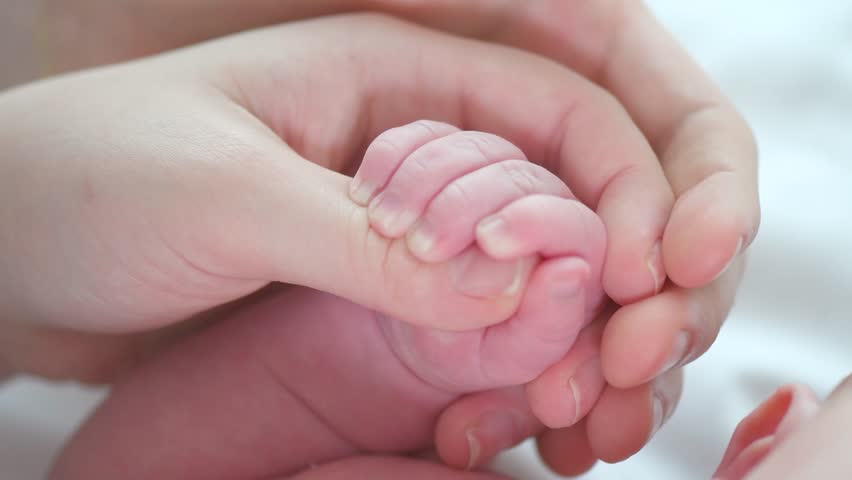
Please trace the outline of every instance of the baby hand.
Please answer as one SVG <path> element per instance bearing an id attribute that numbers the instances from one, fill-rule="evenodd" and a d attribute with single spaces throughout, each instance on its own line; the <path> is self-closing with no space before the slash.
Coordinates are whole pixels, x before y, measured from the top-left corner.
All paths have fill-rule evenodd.
<path id="1" fill-rule="evenodd" d="M 473 280 L 468 286 L 471 295 L 498 296 L 506 292 L 488 290 L 493 285 L 511 285 L 510 290 L 526 287 L 518 310 L 504 322 L 484 328 L 455 332 L 435 328 L 443 325 L 419 326 L 386 318 L 381 323 L 397 355 L 416 374 L 433 385 L 454 391 L 471 391 L 530 382 L 569 352 L 581 329 L 592 320 L 604 301 L 601 279 L 606 240 L 604 227 L 598 216 L 574 198 L 568 187 L 548 170 L 528 161 L 521 150 L 500 137 L 480 132 L 461 131 L 444 123 L 421 121 L 384 132 L 367 149 L 364 160 L 351 185 L 350 195 L 356 203 L 367 207 L 371 228 L 387 239 L 404 239 L 412 255 L 424 263 L 453 262 L 463 275 L 474 272 Z M 529 388 L 531 405 L 547 405 L 536 412 L 547 418 L 565 418 L 548 412 L 557 406 L 541 399 L 553 393 L 554 377 L 544 376 L 545 387 Z M 507 261 L 517 279 L 511 282 L 493 282 L 494 276 L 505 275 Z M 590 408 L 593 394 L 586 405 L 575 408 L 578 412 Z M 530 271 L 528 283 L 520 281 Z"/>

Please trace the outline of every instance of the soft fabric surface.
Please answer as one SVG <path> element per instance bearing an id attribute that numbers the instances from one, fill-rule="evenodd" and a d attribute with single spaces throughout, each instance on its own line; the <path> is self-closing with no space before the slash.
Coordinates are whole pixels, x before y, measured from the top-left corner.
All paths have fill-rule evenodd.
<path id="1" fill-rule="evenodd" d="M 852 308 L 845 299 L 852 297 L 852 58 L 852 3 L 823 0 L 804 2 L 740 1 L 692 2 L 654 0 L 650 4 L 743 110 L 756 131 L 761 150 L 761 183 L 763 219 L 760 235 L 750 251 L 750 266 L 735 308 L 719 339 L 708 354 L 687 369 L 686 391 L 677 413 L 646 450 L 623 464 L 598 466 L 584 480 L 645 479 L 663 480 L 706 479 L 712 473 L 737 422 L 784 382 L 807 382 L 823 395 L 852 369 Z M 35 480 L 43 478 L 51 459 L 67 436 L 103 395 L 103 391 L 51 385 L 23 378 L 0 388 L 0 479 Z M 496 468 L 521 479 L 556 479 L 540 467 L 529 442 L 500 458 Z"/>

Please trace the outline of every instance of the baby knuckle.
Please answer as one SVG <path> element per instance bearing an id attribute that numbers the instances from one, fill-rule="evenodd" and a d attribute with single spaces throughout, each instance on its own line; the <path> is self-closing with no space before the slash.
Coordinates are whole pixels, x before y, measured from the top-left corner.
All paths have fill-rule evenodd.
<path id="1" fill-rule="evenodd" d="M 521 194 L 526 195 L 542 191 L 542 182 L 538 172 L 536 170 L 536 165 L 526 161 L 518 160 L 510 160 L 498 163 L 498 168 L 500 168 L 505 178 L 507 178 L 513 187 L 517 189 Z"/>
<path id="2" fill-rule="evenodd" d="M 445 130 L 452 128 L 449 124 L 442 122 L 430 120 L 418 120 L 411 123 L 406 127 L 413 129 L 420 130 L 432 137 L 438 137 L 444 129 Z"/>
<path id="3" fill-rule="evenodd" d="M 501 138 L 493 135 L 480 132 L 461 132 L 453 137 L 452 141 L 454 148 L 471 152 L 485 160 L 489 160 L 494 156 L 495 148 L 499 143 L 504 142 Z"/>
<path id="4" fill-rule="evenodd" d="M 451 205 L 466 205 L 471 203 L 473 199 L 473 195 L 463 186 L 458 182 L 453 182 L 445 188 L 444 194 L 445 202 Z"/>
<path id="5" fill-rule="evenodd" d="M 369 154 L 365 156 L 365 162 L 369 162 L 373 159 L 380 157 L 389 157 L 397 159 L 401 157 L 403 153 L 401 147 L 393 139 L 393 135 L 388 132 L 386 132 L 375 139 L 369 147 Z"/>
<path id="6" fill-rule="evenodd" d="M 432 159 L 434 159 L 434 155 L 428 154 L 430 155 L 411 155 L 406 161 L 406 170 L 401 169 L 398 175 L 413 183 L 417 183 L 415 180 L 424 178 L 429 171 L 434 169 Z"/>

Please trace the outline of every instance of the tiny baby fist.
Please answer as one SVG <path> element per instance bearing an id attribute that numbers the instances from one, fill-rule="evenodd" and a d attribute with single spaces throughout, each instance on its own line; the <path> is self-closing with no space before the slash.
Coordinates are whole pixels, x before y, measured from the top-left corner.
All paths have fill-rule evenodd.
<path id="1" fill-rule="evenodd" d="M 385 237 L 394 238 L 405 236 L 410 252 L 422 262 L 443 262 L 459 254 L 474 242 L 476 225 L 484 219 L 515 200 L 530 194 L 546 194 L 572 198 L 570 190 L 561 180 L 541 166 L 528 162 L 521 150 L 503 138 L 482 132 L 460 131 L 447 124 L 430 121 L 420 121 L 388 130 L 375 139 L 366 152 L 362 165 L 351 184 L 350 196 L 358 205 L 367 206 L 371 227 Z"/>

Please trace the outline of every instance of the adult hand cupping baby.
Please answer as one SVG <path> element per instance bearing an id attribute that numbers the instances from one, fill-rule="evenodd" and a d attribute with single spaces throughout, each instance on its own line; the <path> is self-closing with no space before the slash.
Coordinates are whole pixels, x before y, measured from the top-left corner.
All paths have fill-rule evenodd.
<path id="1" fill-rule="evenodd" d="M 439 30 L 527 50 L 556 60 L 602 87 L 626 108 L 655 151 L 670 186 L 658 182 L 659 168 L 639 160 L 642 151 L 623 151 L 623 163 L 607 164 L 593 149 L 574 152 L 587 157 L 575 166 L 605 165 L 611 177 L 605 192 L 588 191 L 575 181 L 575 168 L 554 169 L 586 203 L 595 206 L 607 225 L 609 246 L 603 281 L 608 294 L 621 303 L 636 302 L 619 310 L 605 330 L 601 359 L 608 382 L 621 389 L 607 388 L 600 417 L 635 418 L 635 411 L 647 411 L 654 398 L 653 377 L 696 359 L 712 344 L 731 306 L 742 275 L 742 254 L 756 234 L 760 218 L 756 177 L 756 150 L 750 130 L 730 102 L 659 24 L 641 2 L 564 2 L 560 0 L 523 1 L 375 0 L 209 2 L 205 0 L 178 3 L 149 0 L 118 2 L 48 0 L 44 27 L 45 64 L 53 71 L 81 68 L 155 53 L 222 35 L 259 26 L 357 10 L 372 10 L 394 14 Z M 636 451 L 649 438 L 645 434 L 622 444 L 606 434 L 598 435 L 593 421 L 589 431 L 596 455 L 609 460 L 621 459 Z M 536 93 L 536 84 L 523 81 L 519 70 L 511 93 L 522 100 Z M 559 445 L 558 437 L 574 437 L 576 432 L 564 431 L 548 434 Z M 570 129 L 584 128 L 573 115 L 565 115 Z M 653 290 L 662 287 L 662 295 L 646 298 Z M 438 66 L 447 76 L 454 73 L 449 66 Z M 572 150 L 576 138 L 561 145 Z M 664 272 L 673 282 L 663 286 Z M 491 78 L 488 82 L 505 82 L 510 80 Z"/>
<path id="2" fill-rule="evenodd" d="M 506 291 L 520 280 L 519 287 L 495 299 L 468 295 L 451 265 L 419 263 L 393 241 L 369 236 L 366 212 L 348 198 L 348 179 L 332 170 L 350 170 L 367 140 L 386 129 L 426 114 L 482 130 L 504 133 L 533 158 L 573 171 L 581 188 L 604 190 L 610 175 L 632 165 L 655 166 L 652 153 L 621 107 L 580 77 L 538 57 L 438 33 L 387 18 L 364 16 L 338 18 L 260 31 L 144 62 L 77 74 L 10 91 L 2 98 L 2 112 L 11 120 L 2 140 L 10 155 L 2 168 L 17 182 L 5 190 L 7 223 L 17 228 L 5 237 L 7 283 L 3 291 L 8 324 L 2 355 L 14 370 L 91 379 L 136 358 L 139 347 L 174 333 L 162 330 L 151 336 L 124 336 L 112 343 L 105 333 L 127 334 L 159 328 L 248 293 L 275 279 L 332 292 L 413 323 L 464 330 L 502 321 L 516 309 L 527 277 L 516 279 L 517 265 L 509 263 L 511 275 L 489 275 L 475 282 L 478 290 Z M 507 84 L 495 79 L 523 78 L 538 95 L 505 101 Z M 581 167 L 584 150 L 613 167 L 605 171 Z M 591 286 L 600 289 L 601 248 L 587 260 L 595 272 Z M 573 321 L 568 337 L 560 337 L 554 362 L 568 349 L 578 327 Z M 554 141 L 578 136 L 584 141 L 551 151 Z M 619 153 L 639 152 L 634 161 Z M 328 120 L 333 109 L 339 128 Z M 569 112 L 576 125 L 562 121 Z M 492 380 L 477 387 L 501 386 Z M 599 369 L 589 379 L 601 382 Z"/>
<path id="3" fill-rule="evenodd" d="M 592 1 L 580 7 L 559 2 L 483 4 L 430 2 L 427 10 L 409 2 L 371 2 L 371 8 L 387 9 L 437 28 L 521 47 L 556 58 L 598 82 L 621 100 L 657 151 L 678 199 L 672 217 L 667 217 L 672 195 L 659 179 L 660 167 L 644 159 L 647 146 L 629 147 L 631 133 L 626 134 L 627 143 L 600 152 L 574 135 L 564 135 L 561 156 L 571 162 L 553 169 L 569 182 L 580 198 L 597 207 L 608 227 L 610 244 L 604 283 L 610 295 L 626 303 L 646 296 L 662 282 L 660 263 L 650 262 L 656 240 L 662 236 L 662 257 L 672 280 L 686 287 L 697 287 L 710 281 L 724 266 L 742 237 L 746 245 L 753 237 L 757 216 L 753 149 L 748 129 L 718 92 L 658 28 L 645 10 L 627 12 Z M 660 295 L 618 310 L 604 335 L 602 365 L 610 381 L 622 388 L 640 384 L 685 356 L 693 359 L 711 343 L 732 300 L 741 271 L 738 264 L 708 286 L 691 291 L 668 285 Z M 545 127 L 534 105 L 545 96 L 562 106 L 573 94 L 575 81 L 561 78 L 535 79 L 512 58 L 516 66 L 481 73 L 479 85 L 520 84 L 523 95 L 482 91 L 467 92 L 481 111 L 462 126 L 500 133 L 519 144 L 534 160 L 541 161 L 562 142 L 542 147 L 542 137 L 552 140 L 567 132 L 583 132 L 584 124 L 601 125 L 582 115 L 565 115 L 565 125 Z M 662 417 L 669 415 L 677 396 L 655 390 L 653 382 L 628 390 L 608 388 L 589 422 L 574 429 L 551 432 L 543 440 L 544 445 L 591 444 L 591 455 L 613 460 L 629 455 L 644 443 L 653 428 L 655 407 Z M 99 44 L 116 48 L 111 59 L 160 50 L 259 24 L 358 8 L 358 2 L 277 4 L 271 9 L 239 1 L 240 15 L 204 14 L 205 4 L 194 5 L 193 22 L 178 22 L 180 37 L 168 35 L 172 30 L 145 38 L 164 42 L 137 50 L 123 50 L 123 42 L 101 40 Z M 421 76 L 446 88 L 451 73 L 476 71 L 465 62 L 453 62 L 466 54 L 449 52 Z M 469 398 L 459 429 L 483 411 L 503 408 L 513 412 L 527 407 L 495 400 L 493 393 Z M 632 438 L 615 438 L 603 418 L 632 418 L 639 427 Z M 508 438 L 484 440 L 482 458 L 494 453 L 493 449 L 519 439 L 517 430 Z M 228 294 L 189 305 L 191 311 L 239 294 L 236 290 L 257 288 L 248 282 Z M 605 165 L 606 189 L 583 169 Z M 268 90 L 250 110 L 272 124 L 260 111 L 270 105 Z M 531 117 L 539 131 L 521 131 L 511 124 L 514 115 L 519 125 Z M 381 67 L 391 62 L 377 62 L 370 66 L 384 75 L 399 75 L 398 70 Z M 572 468 L 570 459 L 546 455 L 563 470 Z M 142 29 L 117 29 L 128 32 L 152 32 L 138 15 L 132 16 Z M 146 5 L 160 29 L 165 17 Z M 426 110 L 416 115 L 455 120 Z M 459 9 L 469 7 L 478 14 L 461 17 Z M 84 33 L 97 35 L 104 31 L 88 27 Z M 340 45 L 319 52 L 325 58 Z M 499 98 L 490 105 L 482 105 L 488 96 Z M 246 51 L 233 52 L 233 58 L 246 57 Z M 660 408 L 654 406 L 654 398 L 666 403 Z M 292 145 L 311 159 L 312 153 Z M 197 21 L 216 16 L 216 22 Z M 653 59 L 668 58 L 664 65 Z M 576 21 L 577 29 L 565 24 Z"/>
<path id="4" fill-rule="evenodd" d="M 509 275 L 491 275 L 479 280 L 455 273 L 451 265 L 416 262 L 399 243 L 371 236 L 365 211 L 349 199 L 349 178 L 336 172 L 354 170 L 368 141 L 389 128 L 426 115 L 479 130 L 496 132 L 517 144 L 504 160 L 524 156 L 573 173 L 573 181 L 585 195 L 606 196 L 612 176 L 625 169 L 647 169 L 657 183 L 665 184 L 651 151 L 625 112 L 604 93 L 570 71 L 532 55 L 442 34 L 386 17 L 362 16 L 336 18 L 263 30 L 138 63 L 75 74 L 10 91 L 2 99 L 2 113 L 10 120 L 2 138 L 9 160 L 3 163 L 4 178 L 17 180 L 3 191 L 6 220 L 18 233 L 4 236 L 4 248 L 17 254 L 4 259 L 9 279 L 3 290 L 7 317 L 19 322 L 97 332 L 131 332 L 157 328 L 250 293 L 272 280 L 304 285 L 333 293 L 414 323 L 457 331 L 500 322 L 515 310 L 525 271 L 513 263 L 502 265 Z M 521 97 L 506 94 L 521 79 L 536 93 Z M 506 153 L 476 151 L 472 158 Z M 467 152 L 478 143 L 467 141 Z"/>

